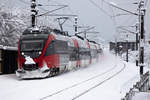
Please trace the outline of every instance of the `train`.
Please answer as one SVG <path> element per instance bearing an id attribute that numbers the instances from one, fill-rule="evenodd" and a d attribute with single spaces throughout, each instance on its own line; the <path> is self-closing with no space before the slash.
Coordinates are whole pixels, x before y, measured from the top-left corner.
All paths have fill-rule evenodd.
<path id="1" fill-rule="evenodd" d="M 79 35 L 69 36 L 67 32 L 64 32 L 57 29 L 53 29 L 46 27 L 47 28 L 43 27 L 42 28 L 36 29 L 29 28 L 25 30 L 19 40 L 18 45 L 18 68 L 16 72 L 17 77 L 22 78 L 20 79 L 37 78 L 45 78 L 57 75 L 63 72 L 73 70 L 71 69 L 77 68 L 84 67 L 94 63 L 98 62 L 100 58 L 100 54 L 102 53 L 102 49 L 101 45 L 93 41 L 91 41 L 80 36 Z"/>

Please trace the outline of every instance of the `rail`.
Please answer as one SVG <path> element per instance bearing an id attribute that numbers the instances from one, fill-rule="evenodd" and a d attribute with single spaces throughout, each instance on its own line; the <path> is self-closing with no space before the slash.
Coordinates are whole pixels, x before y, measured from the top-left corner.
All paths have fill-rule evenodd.
<path id="1" fill-rule="evenodd" d="M 120 70 L 108 78 L 97 84 L 85 91 L 76 96 L 71 100 L 73 100 L 77 99 L 88 92 L 101 85 L 111 79 L 116 76 L 120 73 L 125 69 L 126 65 L 124 63 L 124 67 Z"/>
<path id="2" fill-rule="evenodd" d="M 106 75 L 104 74 L 108 73 L 113 70 L 118 66 L 116 64 L 115 66 L 100 74 L 94 76 L 88 79 L 75 84 L 69 87 L 63 89 L 59 91 L 53 93 L 44 97 L 40 98 L 40 100 L 48 99 L 49 98 L 56 95 L 64 92 L 74 87 L 76 87 L 82 84 L 92 80 L 101 76 Z M 74 99 L 71 100 L 74 100 L 80 97 L 90 91 L 99 86 L 107 81 L 111 79 L 117 75 L 124 70 L 126 66 L 125 67 L 125 63 L 124 66 L 118 71 L 112 75 L 101 82 L 98 83 L 92 87 L 86 90 L 78 95 L 72 98 Z"/>

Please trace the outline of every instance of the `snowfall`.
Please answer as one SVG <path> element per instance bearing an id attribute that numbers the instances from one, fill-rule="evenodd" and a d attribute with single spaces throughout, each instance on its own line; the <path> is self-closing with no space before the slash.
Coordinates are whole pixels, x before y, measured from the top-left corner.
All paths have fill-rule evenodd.
<path id="1" fill-rule="evenodd" d="M 54 77 L 44 79 L 24 80 L 19 80 L 16 76 L 15 74 L 5 75 L 0 75 L 0 100 L 121 100 L 137 81 L 139 81 L 139 68 L 134 64 L 136 63 L 128 63 L 124 61 L 119 57 L 112 54 L 106 49 L 105 49 L 103 54 L 100 58 L 99 62 L 96 64 L 91 65 L 87 67 L 71 70 L 73 71 L 66 72 Z M 133 97 L 133 100 L 150 100 L 150 94 L 146 94 L 146 95 L 143 93 L 139 94 L 139 93 Z"/>

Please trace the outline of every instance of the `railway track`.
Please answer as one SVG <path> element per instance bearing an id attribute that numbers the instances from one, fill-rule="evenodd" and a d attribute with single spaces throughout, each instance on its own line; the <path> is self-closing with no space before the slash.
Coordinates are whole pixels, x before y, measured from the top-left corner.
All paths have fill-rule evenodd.
<path id="1" fill-rule="evenodd" d="M 60 90 L 51 94 L 44 97 L 40 98 L 40 100 L 45 100 L 57 95 L 62 93 L 66 91 L 79 86 L 93 80 L 102 76 L 103 76 L 117 68 L 117 65 L 114 65 L 113 67 L 100 74 L 96 75 L 85 80 L 72 85 L 66 88 Z M 100 82 L 91 87 L 77 95 L 72 98 L 72 100 L 74 100 L 78 98 L 92 90 L 97 87 L 109 80 L 116 76 L 117 75 L 124 70 L 126 66 L 125 67 L 125 63 L 123 67 L 124 68 L 122 68 L 114 74 Z"/>
<path id="2" fill-rule="evenodd" d="M 99 86 L 107 81 L 111 79 L 123 71 L 125 68 L 126 67 L 124 63 L 124 67 L 120 70 L 108 78 L 97 84 L 85 91 L 74 97 L 72 100 L 74 100 L 80 97 L 90 91 Z"/>
<path id="3" fill-rule="evenodd" d="M 87 82 L 91 81 L 102 76 L 103 76 L 117 68 L 117 65 L 114 65 L 113 67 L 100 74 L 96 75 L 85 80 L 77 83 L 65 88 L 51 94 L 44 97 L 40 98 L 40 100 L 45 100 L 57 95 L 62 93 L 68 90 L 76 87 L 86 83 Z M 125 63 L 123 67 L 124 68 L 122 68 L 114 74 L 102 81 L 93 86 L 94 87 L 89 88 L 76 96 L 74 96 L 72 100 L 74 100 L 80 97 L 90 91 L 99 86 L 107 81 L 111 79 L 117 75 L 124 70 L 126 66 L 125 67 Z"/>

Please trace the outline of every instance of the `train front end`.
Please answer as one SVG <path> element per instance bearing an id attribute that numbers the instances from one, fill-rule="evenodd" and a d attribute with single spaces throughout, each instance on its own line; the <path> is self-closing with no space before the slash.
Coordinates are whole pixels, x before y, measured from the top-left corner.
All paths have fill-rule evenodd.
<path id="1" fill-rule="evenodd" d="M 33 33 L 34 32 L 28 31 L 26 31 L 21 37 L 18 44 L 18 70 L 16 72 L 17 77 L 22 79 L 33 78 L 44 78 L 48 76 L 50 72 L 50 71 L 47 65 L 47 61 L 46 63 L 44 59 L 44 53 L 46 52 L 44 52 L 46 48 L 45 46 L 46 46 L 48 40 L 49 34 L 40 34 L 42 33 L 38 31 Z"/>

